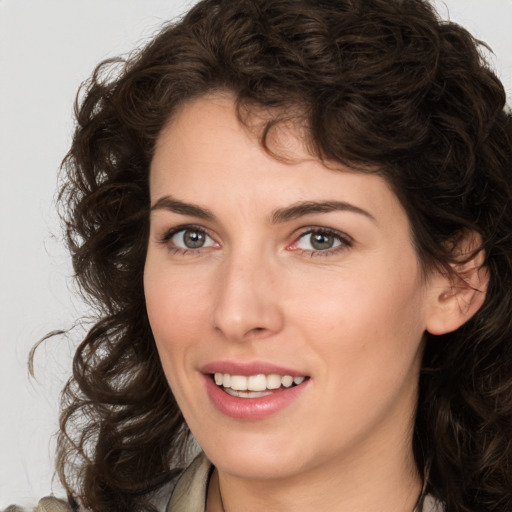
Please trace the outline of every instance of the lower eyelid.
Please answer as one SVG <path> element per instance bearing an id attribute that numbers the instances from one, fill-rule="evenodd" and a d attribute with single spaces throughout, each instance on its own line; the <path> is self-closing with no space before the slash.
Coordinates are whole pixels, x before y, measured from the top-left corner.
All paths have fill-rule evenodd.
<path id="1" fill-rule="evenodd" d="M 295 252 L 302 256 L 306 257 L 311 259 L 316 258 L 326 257 L 338 255 L 349 248 L 346 246 L 342 245 L 332 249 L 322 250 L 313 250 L 297 249 Z"/>

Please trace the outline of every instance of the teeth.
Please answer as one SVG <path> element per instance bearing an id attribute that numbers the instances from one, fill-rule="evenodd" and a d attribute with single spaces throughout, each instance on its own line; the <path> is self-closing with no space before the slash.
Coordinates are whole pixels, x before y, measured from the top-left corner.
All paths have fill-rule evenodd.
<path id="1" fill-rule="evenodd" d="M 293 377 L 288 375 L 284 376 L 283 376 L 281 380 L 282 381 L 282 385 L 287 388 L 291 387 L 293 383 Z"/>
<path id="2" fill-rule="evenodd" d="M 270 391 L 239 391 L 228 388 L 224 388 L 225 392 L 230 395 L 242 398 L 258 398 L 272 394 L 272 392 Z"/>
<path id="3" fill-rule="evenodd" d="M 281 376 L 276 374 L 271 374 L 266 377 L 266 385 L 268 389 L 277 389 L 281 387 Z"/>
<path id="4" fill-rule="evenodd" d="M 266 378 L 265 375 L 259 374 L 260 375 L 250 376 L 247 379 L 247 389 L 253 391 L 261 391 L 265 390 L 267 386 L 266 382 Z"/>
<path id="5" fill-rule="evenodd" d="M 234 375 L 230 377 L 230 388 L 236 390 L 243 391 L 248 389 L 248 378 L 244 376 L 242 376 Z"/>
<path id="6" fill-rule="evenodd" d="M 277 374 L 266 375 L 262 374 L 247 376 L 234 375 L 218 373 L 214 373 L 214 382 L 219 386 L 236 391 L 246 391 L 261 392 L 267 390 L 279 389 L 281 387 L 290 388 L 293 384 L 298 385 L 302 383 L 306 378 L 302 376 L 298 377 L 293 377 L 289 375 L 282 376 Z"/>

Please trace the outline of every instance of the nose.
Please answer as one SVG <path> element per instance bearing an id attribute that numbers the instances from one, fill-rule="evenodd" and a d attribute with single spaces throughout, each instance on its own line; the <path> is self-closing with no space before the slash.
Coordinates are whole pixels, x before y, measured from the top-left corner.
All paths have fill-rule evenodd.
<path id="1" fill-rule="evenodd" d="M 218 280 L 217 297 L 214 313 L 214 327 L 224 338 L 234 341 L 246 341 L 252 339 L 265 338 L 280 331 L 283 327 L 284 317 L 279 297 L 277 273 L 271 262 L 265 261 L 264 257 L 241 255 L 233 256 L 223 263 L 223 270 Z"/>

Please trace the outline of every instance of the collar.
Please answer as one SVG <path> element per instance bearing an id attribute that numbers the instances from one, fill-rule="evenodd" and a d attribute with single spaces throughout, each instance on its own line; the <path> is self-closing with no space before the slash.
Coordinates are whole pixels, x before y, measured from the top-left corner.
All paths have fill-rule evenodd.
<path id="1" fill-rule="evenodd" d="M 207 488 L 213 466 L 203 452 L 196 457 L 192 463 L 183 473 L 179 478 L 173 492 L 167 507 L 166 512 L 205 512 L 206 508 L 206 504 Z"/>

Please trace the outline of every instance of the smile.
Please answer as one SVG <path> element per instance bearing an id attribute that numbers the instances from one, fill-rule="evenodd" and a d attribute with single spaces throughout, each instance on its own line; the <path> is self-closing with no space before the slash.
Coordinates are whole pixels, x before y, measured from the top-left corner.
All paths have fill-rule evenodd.
<path id="1" fill-rule="evenodd" d="M 216 372 L 212 375 L 216 385 L 222 388 L 227 393 L 232 396 L 247 398 L 256 398 L 266 396 L 271 394 L 277 390 L 289 388 L 300 384 L 307 378 L 303 376 L 298 376 L 294 377 L 290 375 L 268 374 L 270 375 L 260 374 L 247 376 Z"/>

